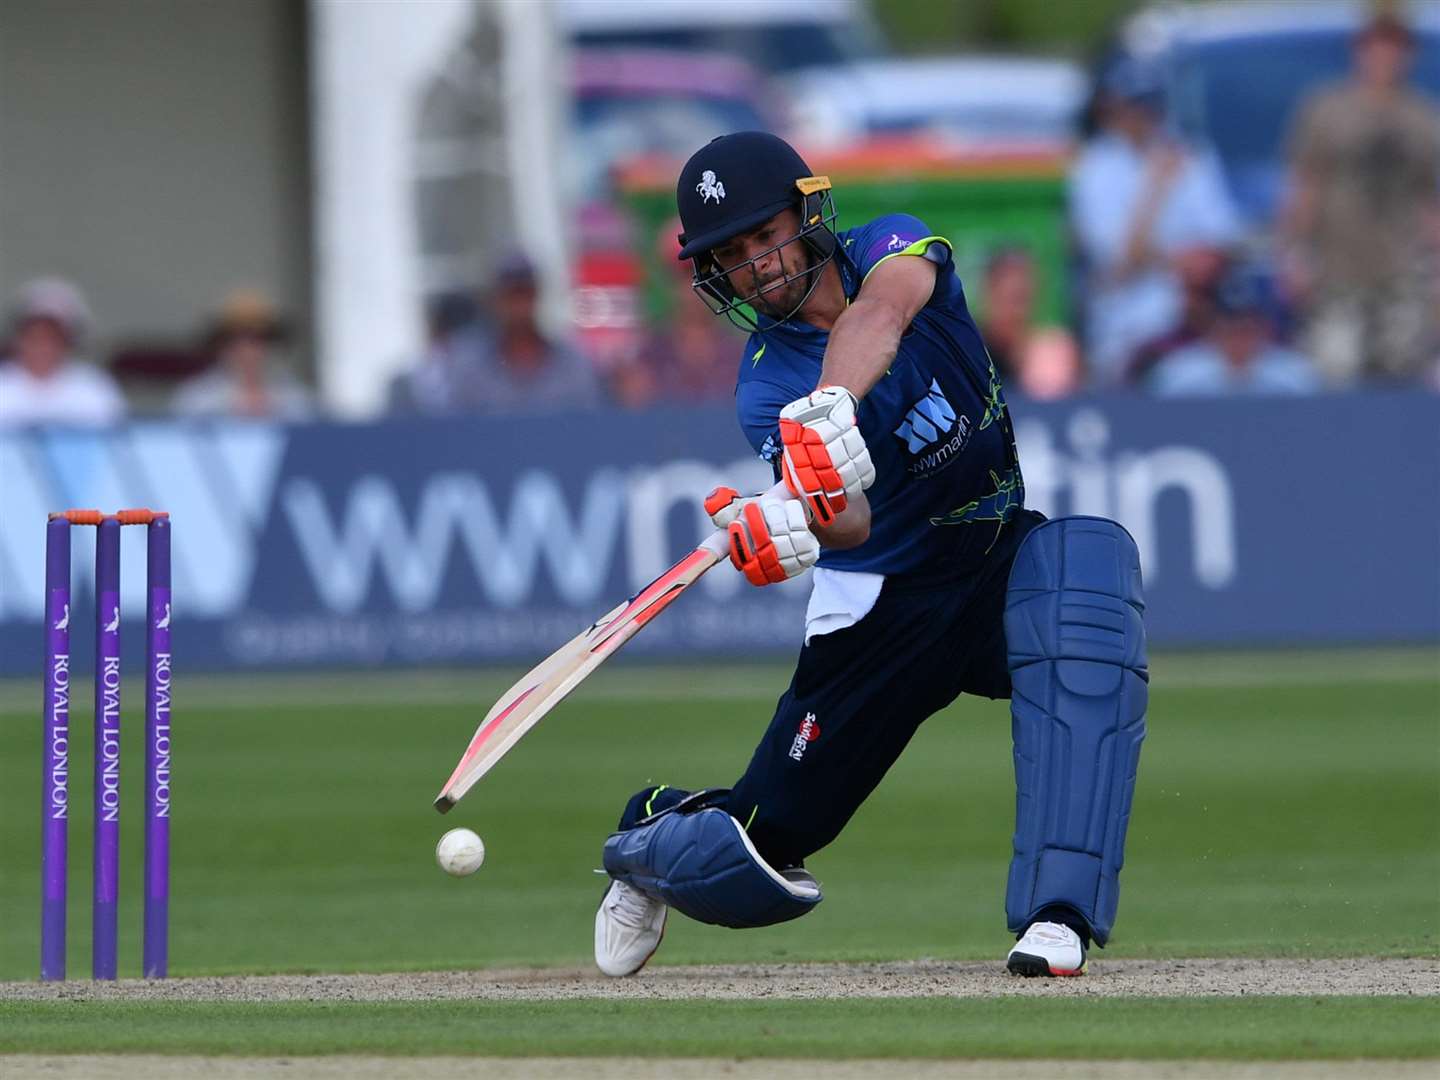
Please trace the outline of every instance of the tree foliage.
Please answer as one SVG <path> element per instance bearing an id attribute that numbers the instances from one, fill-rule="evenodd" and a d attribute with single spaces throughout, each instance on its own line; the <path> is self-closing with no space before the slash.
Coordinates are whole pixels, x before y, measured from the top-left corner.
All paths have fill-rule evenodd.
<path id="1" fill-rule="evenodd" d="M 1124 16 L 1139 6 L 1138 0 L 875 0 L 874 12 L 894 48 L 901 53 L 927 53 L 982 49 L 1064 52 L 1080 56 L 1094 49 Z"/>

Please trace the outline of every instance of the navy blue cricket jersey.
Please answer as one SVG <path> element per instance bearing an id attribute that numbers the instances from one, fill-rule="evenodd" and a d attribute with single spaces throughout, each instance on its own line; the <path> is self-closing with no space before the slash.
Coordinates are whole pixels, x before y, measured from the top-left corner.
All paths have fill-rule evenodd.
<path id="1" fill-rule="evenodd" d="M 822 550 L 819 565 L 830 569 L 893 574 L 942 568 L 953 572 L 981 562 L 1004 524 L 1023 504 L 1023 487 L 1000 383 L 966 303 L 949 244 L 912 215 L 883 215 L 865 225 L 838 233 L 837 263 L 847 298 L 856 298 L 866 277 L 881 262 L 896 255 L 928 255 L 939 264 L 935 291 L 903 335 L 894 362 L 859 405 L 858 421 L 876 469 L 876 480 L 867 493 L 872 509 L 871 535 L 864 545 L 848 550 Z M 778 421 L 782 407 L 816 389 L 829 334 L 795 319 L 780 323 L 761 317 L 761 332 L 752 333 L 743 356 L 736 394 L 739 419 L 746 436 L 763 459 L 777 467 L 780 448 Z"/>

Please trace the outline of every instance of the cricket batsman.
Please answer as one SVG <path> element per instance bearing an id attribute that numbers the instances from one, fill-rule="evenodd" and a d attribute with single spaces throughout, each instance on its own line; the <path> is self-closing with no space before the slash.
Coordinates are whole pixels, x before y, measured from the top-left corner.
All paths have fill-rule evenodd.
<path id="1" fill-rule="evenodd" d="M 949 243 L 911 215 L 893 214 L 838 232 L 828 177 L 814 175 L 793 147 L 769 133 L 744 132 L 716 138 L 690 158 L 678 180 L 681 258 L 694 264 L 693 287 L 713 309 L 752 330 L 738 369 L 737 409 L 742 431 L 794 497 L 746 497 L 724 486 L 708 495 L 706 510 L 731 539 L 730 561 L 752 583 L 763 588 L 815 567 L 798 666 L 743 776 L 730 787 L 694 792 L 663 785 L 636 792 L 602 851 L 609 882 L 595 921 L 596 965 L 612 977 L 639 972 L 660 944 L 669 908 L 700 921 L 736 928 L 764 926 L 806 915 L 823 897 L 804 860 L 834 840 L 925 720 L 964 693 L 1011 700 L 1016 816 L 1006 894 L 1010 972 L 1028 976 L 1082 975 L 1091 943 L 1104 946 L 1111 932 L 1147 703 L 1148 677 L 1139 555 L 1131 536 L 1114 521 L 1080 516 L 1050 520 L 1024 507 L 1021 471 L 1000 382 L 968 309 Z"/>

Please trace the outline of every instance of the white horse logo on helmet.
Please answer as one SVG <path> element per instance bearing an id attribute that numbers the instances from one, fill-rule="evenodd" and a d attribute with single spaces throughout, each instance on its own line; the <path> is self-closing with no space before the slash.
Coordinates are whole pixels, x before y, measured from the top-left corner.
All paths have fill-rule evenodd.
<path id="1" fill-rule="evenodd" d="M 719 182 L 714 171 L 706 170 L 702 174 L 701 180 L 696 186 L 696 191 L 702 195 L 702 204 L 713 198 L 717 204 L 725 197 L 726 193 L 723 183 Z"/>

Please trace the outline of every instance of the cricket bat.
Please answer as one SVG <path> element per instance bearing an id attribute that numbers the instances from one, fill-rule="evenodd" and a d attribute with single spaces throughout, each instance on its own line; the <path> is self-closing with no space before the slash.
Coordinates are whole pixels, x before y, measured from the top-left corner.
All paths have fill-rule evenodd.
<path id="1" fill-rule="evenodd" d="M 622 602 L 532 669 L 494 704 L 478 727 L 459 762 L 433 803 L 441 814 L 446 813 L 531 729 L 584 679 L 719 561 L 728 557 L 731 545 L 726 530 L 715 530 L 692 551 L 631 598 Z M 789 496 L 784 482 L 776 484 L 766 495 Z"/>

